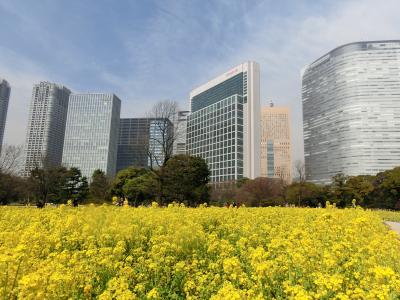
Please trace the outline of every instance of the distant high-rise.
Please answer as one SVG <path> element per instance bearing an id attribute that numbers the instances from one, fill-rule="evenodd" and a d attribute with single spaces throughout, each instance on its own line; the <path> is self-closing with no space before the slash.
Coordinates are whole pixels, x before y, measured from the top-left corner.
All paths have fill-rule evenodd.
<path id="1" fill-rule="evenodd" d="M 0 153 L 2 148 L 4 133 L 6 122 L 7 113 L 10 94 L 11 89 L 9 83 L 5 80 L 0 78 Z"/>
<path id="2" fill-rule="evenodd" d="M 80 169 L 83 175 L 90 179 L 94 171 L 97 169 L 104 171 L 108 176 L 114 176 L 116 171 L 117 149 L 121 101 L 115 94 L 91 93 L 83 93 L 81 94 L 71 94 L 69 104 L 62 162 L 66 167 L 76 167 Z"/>
<path id="3" fill-rule="evenodd" d="M 292 165 L 291 160 L 291 150 L 290 127 L 290 115 L 288 107 L 274 107 L 271 103 L 270 107 L 263 107 L 261 113 L 261 176 L 264 177 L 280 178 L 290 184 L 292 179 L 291 172 Z"/>
<path id="4" fill-rule="evenodd" d="M 163 140 L 164 140 L 162 131 L 168 134 L 172 134 L 173 126 L 170 120 L 166 119 L 148 118 L 121 118 L 120 123 L 117 163 L 117 171 L 119 171 L 130 166 L 146 168 L 152 163 L 150 157 L 151 157 L 158 161 L 153 161 L 153 165 L 156 166 L 157 162 L 161 163 L 164 157 L 163 152 Z M 164 125 L 166 130 L 160 130 L 160 128 L 164 129 Z"/>
<path id="5" fill-rule="evenodd" d="M 323 183 L 329 183 L 334 175 L 341 173 L 348 175 L 371 175 L 400 165 L 400 40 L 394 41 L 355 42 L 341 46 L 326 54 L 305 68 L 302 77 L 302 90 L 304 135 L 305 168 L 307 180 Z"/>
<path id="6" fill-rule="evenodd" d="M 201 157 L 205 159 L 210 169 L 212 182 L 234 181 L 246 177 L 253 179 L 260 175 L 260 76 L 259 64 L 253 62 L 246 62 L 235 67 L 205 84 L 191 91 L 190 96 L 191 113 L 188 118 L 187 147 L 189 154 Z"/>
<path id="7" fill-rule="evenodd" d="M 47 82 L 41 82 L 33 86 L 33 91 L 29 114 L 25 148 L 25 165 L 22 173 L 25 176 L 29 176 L 31 170 L 38 166 L 41 166 L 44 158 L 48 164 L 57 166 L 61 164 L 64 140 L 66 120 L 70 90 L 64 86 Z"/>
<path id="8" fill-rule="evenodd" d="M 182 154 L 186 154 L 186 148 L 187 126 L 187 119 L 190 112 L 191 111 L 178 111 L 176 118 L 174 121 L 175 138 L 174 145 L 173 154 L 175 155 Z"/>

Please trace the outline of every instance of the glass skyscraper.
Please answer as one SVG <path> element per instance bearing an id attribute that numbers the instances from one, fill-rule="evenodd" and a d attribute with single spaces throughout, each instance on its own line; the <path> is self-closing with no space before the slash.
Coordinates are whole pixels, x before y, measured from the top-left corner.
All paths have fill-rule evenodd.
<path id="1" fill-rule="evenodd" d="M 188 118 L 187 133 L 187 149 L 189 154 L 204 158 L 208 164 L 211 174 L 210 178 L 212 182 L 222 182 L 238 180 L 244 177 L 255 178 L 260 175 L 260 90 L 259 81 L 260 73 L 258 64 L 254 62 L 245 62 L 190 92 L 190 102 L 191 112 Z"/>
<path id="2" fill-rule="evenodd" d="M 371 175 L 400 165 L 400 41 L 383 41 L 357 42 L 338 47 L 315 61 L 303 70 L 302 79 L 303 121 L 306 178 L 312 182 L 329 183 L 332 177 L 338 173 L 343 173 L 347 175 Z"/>
<path id="3" fill-rule="evenodd" d="M 121 118 L 120 123 L 117 162 L 117 171 L 119 171 L 130 166 L 148 168 L 151 163 L 149 150 L 158 162 L 162 162 L 164 158 L 163 141 L 163 133 L 164 131 L 168 134 L 172 134 L 173 126 L 170 120 L 166 119 L 148 118 Z M 161 131 L 159 127 L 164 128 L 165 125 L 166 129 Z M 155 161 L 153 165 L 158 165 Z"/>
<path id="4" fill-rule="evenodd" d="M 24 176 L 29 176 L 31 170 L 42 165 L 43 159 L 48 163 L 56 166 L 61 164 L 62 158 L 68 103 L 70 90 L 64 86 L 47 82 L 41 82 L 38 84 L 34 85 L 29 113 L 29 119 L 28 123 L 25 147 L 25 165 L 22 174 Z"/>
<path id="5" fill-rule="evenodd" d="M 83 94 L 71 94 L 69 104 L 62 162 L 66 167 L 76 167 L 80 169 L 83 175 L 90 179 L 94 171 L 97 169 L 104 171 L 108 176 L 114 176 L 116 171 L 117 149 L 121 101 L 115 94 L 91 93 L 85 93 Z"/>
<path id="6" fill-rule="evenodd" d="M 10 94 L 11 89 L 9 83 L 5 80 L 0 78 L 0 152 L 1 152 L 3 141 L 4 133 L 6 122 L 7 113 Z"/>

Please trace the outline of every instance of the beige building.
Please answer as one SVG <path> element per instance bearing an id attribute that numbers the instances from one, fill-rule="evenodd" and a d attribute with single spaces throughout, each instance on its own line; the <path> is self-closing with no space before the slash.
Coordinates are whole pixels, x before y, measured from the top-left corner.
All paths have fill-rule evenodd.
<path id="1" fill-rule="evenodd" d="M 290 128 L 290 113 L 288 107 L 274 107 L 272 102 L 269 107 L 263 107 L 261 111 L 261 176 L 265 177 L 282 178 L 286 183 L 291 183 L 292 177 L 291 149 Z"/>

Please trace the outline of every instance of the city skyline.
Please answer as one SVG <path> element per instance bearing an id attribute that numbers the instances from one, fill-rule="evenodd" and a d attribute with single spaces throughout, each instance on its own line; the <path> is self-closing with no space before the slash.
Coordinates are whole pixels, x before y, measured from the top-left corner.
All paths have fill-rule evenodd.
<path id="1" fill-rule="evenodd" d="M 0 48 L 0 75 L 10 83 L 12 90 L 4 143 L 23 144 L 31 90 L 33 84 L 42 80 L 61 83 L 77 92 L 92 91 L 117 93 L 124 100 L 121 117 L 140 117 L 156 102 L 168 98 L 179 101 L 183 110 L 187 108 L 188 92 L 200 83 L 234 66 L 239 62 L 251 59 L 259 62 L 261 66 L 261 100 L 264 105 L 272 99 L 277 105 L 291 106 L 292 110 L 293 140 L 293 161 L 303 158 L 301 115 L 300 69 L 321 55 L 338 46 L 352 41 L 391 39 L 400 36 L 400 23 L 395 12 L 399 9 L 399 1 L 385 1 L 385 5 L 380 5 L 375 1 L 327 1 L 316 3 L 309 1 L 284 1 L 278 4 L 271 2 L 235 3 L 220 1 L 210 4 L 194 3 L 193 5 L 171 1 L 160 4 L 152 1 L 132 4 L 122 1 L 110 9 L 102 2 L 88 10 L 83 3 L 71 1 L 68 6 L 47 2 L 39 6 L 23 1 L 0 3 L 0 31 L 7 41 Z M 97 47 L 102 40 L 105 31 L 113 42 L 104 47 Z M 195 49 L 186 44 L 200 39 L 203 43 Z M 233 48 L 231 44 L 232 38 L 240 38 L 243 42 Z M 360 22 L 360 19 L 373 19 L 377 22 Z M 110 22 L 102 22 L 106 17 Z M 222 45 L 215 49 L 214 44 Z"/>

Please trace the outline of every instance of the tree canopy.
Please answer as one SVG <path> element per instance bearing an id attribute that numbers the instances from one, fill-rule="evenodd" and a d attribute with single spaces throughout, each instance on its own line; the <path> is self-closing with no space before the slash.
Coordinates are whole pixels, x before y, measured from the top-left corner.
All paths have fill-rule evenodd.
<path id="1" fill-rule="evenodd" d="M 99 169 L 98 169 L 93 172 L 89 188 L 89 197 L 91 202 L 96 203 L 102 203 L 110 200 L 110 192 L 109 194 L 110 186 L 110 181 L 109 179 L 103 171 Z"/>
<path id="2" fill-rule="evenodd" d="M 168 202 L 174 201 L 185 202 L 191 206 L 204 202 L 208 202 L 209 200 L 208 185 L 210 172 L 204 159 L 197 157 L 186 155 L 176 155 L 169 159 L 163 168 L 164 168 L 164 195 Z"/>

